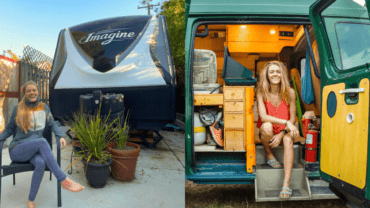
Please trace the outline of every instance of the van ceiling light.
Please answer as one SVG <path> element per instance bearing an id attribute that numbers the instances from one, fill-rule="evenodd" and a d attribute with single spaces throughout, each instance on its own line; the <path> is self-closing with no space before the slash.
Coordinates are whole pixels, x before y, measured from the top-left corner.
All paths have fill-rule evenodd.
<path id="1" fill-rule="evenodd" d="M 271 35 L 273 35 L 277 32 L 273 29 L 271 29 L 270 32 Z"/>
<path id="2" fill-rule="evenodd" d="M 241 28 L 246 28 L 245 24 L 244 26 L 241 26 Z"/>

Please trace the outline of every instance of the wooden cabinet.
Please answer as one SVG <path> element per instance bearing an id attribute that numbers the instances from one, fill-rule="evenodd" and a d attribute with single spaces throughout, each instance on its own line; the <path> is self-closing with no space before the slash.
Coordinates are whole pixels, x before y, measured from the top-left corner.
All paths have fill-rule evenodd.
<path id="1" fill-rule="evenodd" d="M 225 86 L 223 90 L 224 90 L 223 108 L 224 118 L 224 149 L 232 151 L 237 150 L 245 150 L 247 143 L 247 134 L 250 133 L 254 134 L 254 132 L 247 132 L 247 125 L 254 125 L 254 121 L 250 124 L 247 123 L 253 104 L 250 103 L 254 103 L 254 86 Z"/>

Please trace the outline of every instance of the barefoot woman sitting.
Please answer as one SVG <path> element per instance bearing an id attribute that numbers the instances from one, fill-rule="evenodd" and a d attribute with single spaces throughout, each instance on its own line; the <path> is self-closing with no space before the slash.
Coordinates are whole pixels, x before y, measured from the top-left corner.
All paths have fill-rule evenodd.
<path id="1" fill-rule="evenodd" d="M 62 188 L 75 192 L 82 191 L 84 187 L 68 178 L 58 165 L 56 160 L 46 139 L 41 136 L 46 125 L 51 126 L 51 128 L 57 137 L 60 137 L 60 141 L 62 149 L 67 145 L 63 134 L 56 123 L 47 105 L 40 101 L 38 88 L 36 83 L 32 81 L 28 81 L 22 86 L 21 90 L 24 96 L 18 105 L 14 108 L 9 121 L 4 131 L 0 135 L 0 141 L 4 140 L 15 133 L 16 134 L 9 146 L 9 151 L 10 159 L 14 162 L 23 162 L 30 161 L 35 167 L 31 182 L 31 187 L 29 196 L 27 200 L 28 207 L 34 207 L 34 201 L 40 185 L 45 169 L 46 164 L 61 184 Z"/>
<path id="2" fill-rule="evenodd" d="M 281 168 L 282 166 L 275 158 L 271 150 L 272 147 L 277 147 L 282 143 L 284 146 L 284 170 L 285 176 L 283 182 L 283 187 L 279 197 L 283 199 L 288 199 L 292 196 L 292 191 L 290 188 L 290 182 L 294 158 L 293 145 L 293 139 L 298 138 L 299 134 L 298 130 L 294 124 L 295 122 L 296 115 L 295 92 L 289 85 L 287 70 L 284 64 L 278 61 L 272 61 L 267 63 L 260 75 L 260 79 L 258 84 L 256 93 L 257 99 L 259 118 L 257 125 L 260 130 L 260 137 L 265 150 L 267 162 L 272 168 Z"/>

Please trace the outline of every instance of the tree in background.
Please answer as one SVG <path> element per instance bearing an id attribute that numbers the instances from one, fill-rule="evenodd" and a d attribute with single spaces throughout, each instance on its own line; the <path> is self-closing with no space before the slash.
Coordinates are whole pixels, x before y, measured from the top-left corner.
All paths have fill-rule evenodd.
<path id="1" fill-rule="evenodd" d="M 185 0 L 172 0 L 164 3 L 162 7 L 163 11 L 159 14 L 165 15 L 167 19 L 167 23 L 168 27 L 170 41 L 173 54 L 174 60 L 176 67 L 184 67 L 185 61 Z"/>
<path id="2" fill-rule="evenodd" d="M 185 108 L 184 101 L 184 95 L 185 89 L 184 91 L 185 71 L 185 0 L 171 0 L 163 3 L 160 14 L 166 16 L 168 28 L 169 36 L 174 63 L 176 68 L 177 84 L 177 112 L 183 113 Z"/>

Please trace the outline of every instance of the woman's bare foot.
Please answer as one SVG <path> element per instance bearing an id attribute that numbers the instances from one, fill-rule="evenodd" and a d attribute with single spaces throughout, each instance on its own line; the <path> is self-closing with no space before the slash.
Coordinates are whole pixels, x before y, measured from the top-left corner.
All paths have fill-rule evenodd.
<path id="1" fill-rule="evenodd" d="M 83 190 L 84 188 L 83 186 L 75 182 L 67 177 L 61 184 L 62 188 L 73 192 L 78 192 Z"/>
<path id="2" fill-rule="evenodd" d="M 35 206 L 34 202 L 30 202 L 28 198 L 27 201 L 28 208 L 35 208 Z"/>

